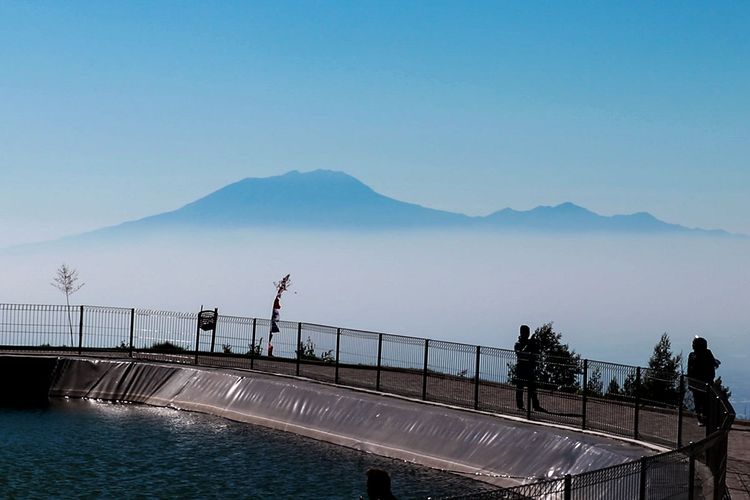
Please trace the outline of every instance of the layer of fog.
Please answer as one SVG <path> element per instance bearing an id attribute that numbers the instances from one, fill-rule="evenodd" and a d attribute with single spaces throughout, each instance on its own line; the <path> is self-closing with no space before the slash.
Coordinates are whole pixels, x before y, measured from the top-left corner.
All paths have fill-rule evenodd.
<path id="1" fill-rule="evenodd" d="M 750 362 L 747 310 L 750 303 L 750 241 L 725 238 L 676 237 L 479 235 L 470 233 L 368 234 L 290 234 L 267 232 L 225 234 L 196 234 L 189 238 L 166 238 L 82 248 L 69 244 L 1 253 L 0 302 L 29 303 L 64 303 L 64 297 L 49 284 L 62 261 L 76 268 L 87 285 L 72 297 L 76 304 L 107 305 L 196 312 L 202 304 L 230 315 L 268 317 L 275 291 L 273 282 L 291 272 L 293 286 L 283 299 L 282 320 L 301 321 L 511 348 L 522 322 L 534 327 L 552 321 L 567 343 L 586 358 L 644 365 L 661 333 L 669 332 L 675 352 L 689 353 L 692 335 L 704 335 L 723 364 L 719 372 L 733 389 L 738 402 L 750 399 L 746 365 Z"/>

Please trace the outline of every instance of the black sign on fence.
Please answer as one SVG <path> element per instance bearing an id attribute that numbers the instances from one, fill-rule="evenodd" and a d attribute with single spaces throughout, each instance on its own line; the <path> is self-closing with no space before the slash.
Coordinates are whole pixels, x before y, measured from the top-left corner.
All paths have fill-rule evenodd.
<path id="1" fill-rule="evenodd" d="M 217 318 L 217 312 L 213 310 L 201 310 L 198 315 L 198 325 L 200 329 L 204 331 L 215 330 L 216 326 Z"/>
<path id="2" fill-rule="evenodd" d="M 216 330 L 218 315 L 218 309 L 210 310 L 203 310 L 201 305 L 201 310 L 198 314 L 197 322 L 196 335 L 195 358 L 195 363 L 198 364 L 198 355 L 200 347 L 200 331 L 212 331 L 210 351 L 213 354 L 215 345 Z"/>

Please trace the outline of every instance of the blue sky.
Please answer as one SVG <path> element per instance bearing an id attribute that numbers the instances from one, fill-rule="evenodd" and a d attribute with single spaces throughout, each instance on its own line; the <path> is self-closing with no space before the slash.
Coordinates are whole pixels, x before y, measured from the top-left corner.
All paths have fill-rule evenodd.
<path id="1" fill-rule="evenodd" d="M 669 222 L 750 233 L 750 91 L 750 4 L 742 2 L 256 2 L 162 2 L 2 2 L 0 8 L 0 221 L 4 229 L 0 245 L 50 238 L 170 210 L 240 178 L 325 168 L 346 171 L 386 195 L 432 207 L 483 215 L 508 206 L 519 209 L 571 201 L 603 214 L 647 211 Z"/>

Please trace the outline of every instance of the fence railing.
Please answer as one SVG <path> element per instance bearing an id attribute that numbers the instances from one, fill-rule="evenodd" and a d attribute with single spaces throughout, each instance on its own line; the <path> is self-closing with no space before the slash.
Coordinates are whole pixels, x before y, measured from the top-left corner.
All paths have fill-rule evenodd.
<path id="1" fill-rule="evenodd" d="M 378 391 L 477 410 L 507 414 L 627 437 L 673 448 L 671 452 L 614 467 L 483 494 L 485 498 L 722 498 L 725 491 L 727 437 L 735 411 L 715 386 L 668 374 L 654 373 L 646 368 L 591 360 L 545 359 L 545 376 L 540 378 L 536 389 L 541 409 L 536 411 L 527 389 L 523 409 L 518 409 L 516 396 L 528 383 L 515 374 L 516 353 L 512 350 L 297 322 L 278 321 L 280 332 L 273 334 L 273 356 L 267 352 L 271 320 L 218 315 L 215 327 L 207 332 L 198 327 L 198 314 L 118 307 L 0 304 L 0 351 L 89 353 L 253 370 L 300 376 L 332 383 Z M 695 413 L 696 406 L 704 411 L 705 415 Z"/>

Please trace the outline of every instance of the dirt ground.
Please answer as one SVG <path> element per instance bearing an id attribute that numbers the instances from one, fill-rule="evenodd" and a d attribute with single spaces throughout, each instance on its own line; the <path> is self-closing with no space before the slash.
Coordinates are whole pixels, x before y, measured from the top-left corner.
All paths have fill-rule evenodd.
<path id="1" fill-rule="evenodd" d="M 734 424 L 729 436 L 729 457 L 727 475 L 727 483 L 733 500 L 750 500 L 750 422 L 746 421 L 741 421 Z"/>

